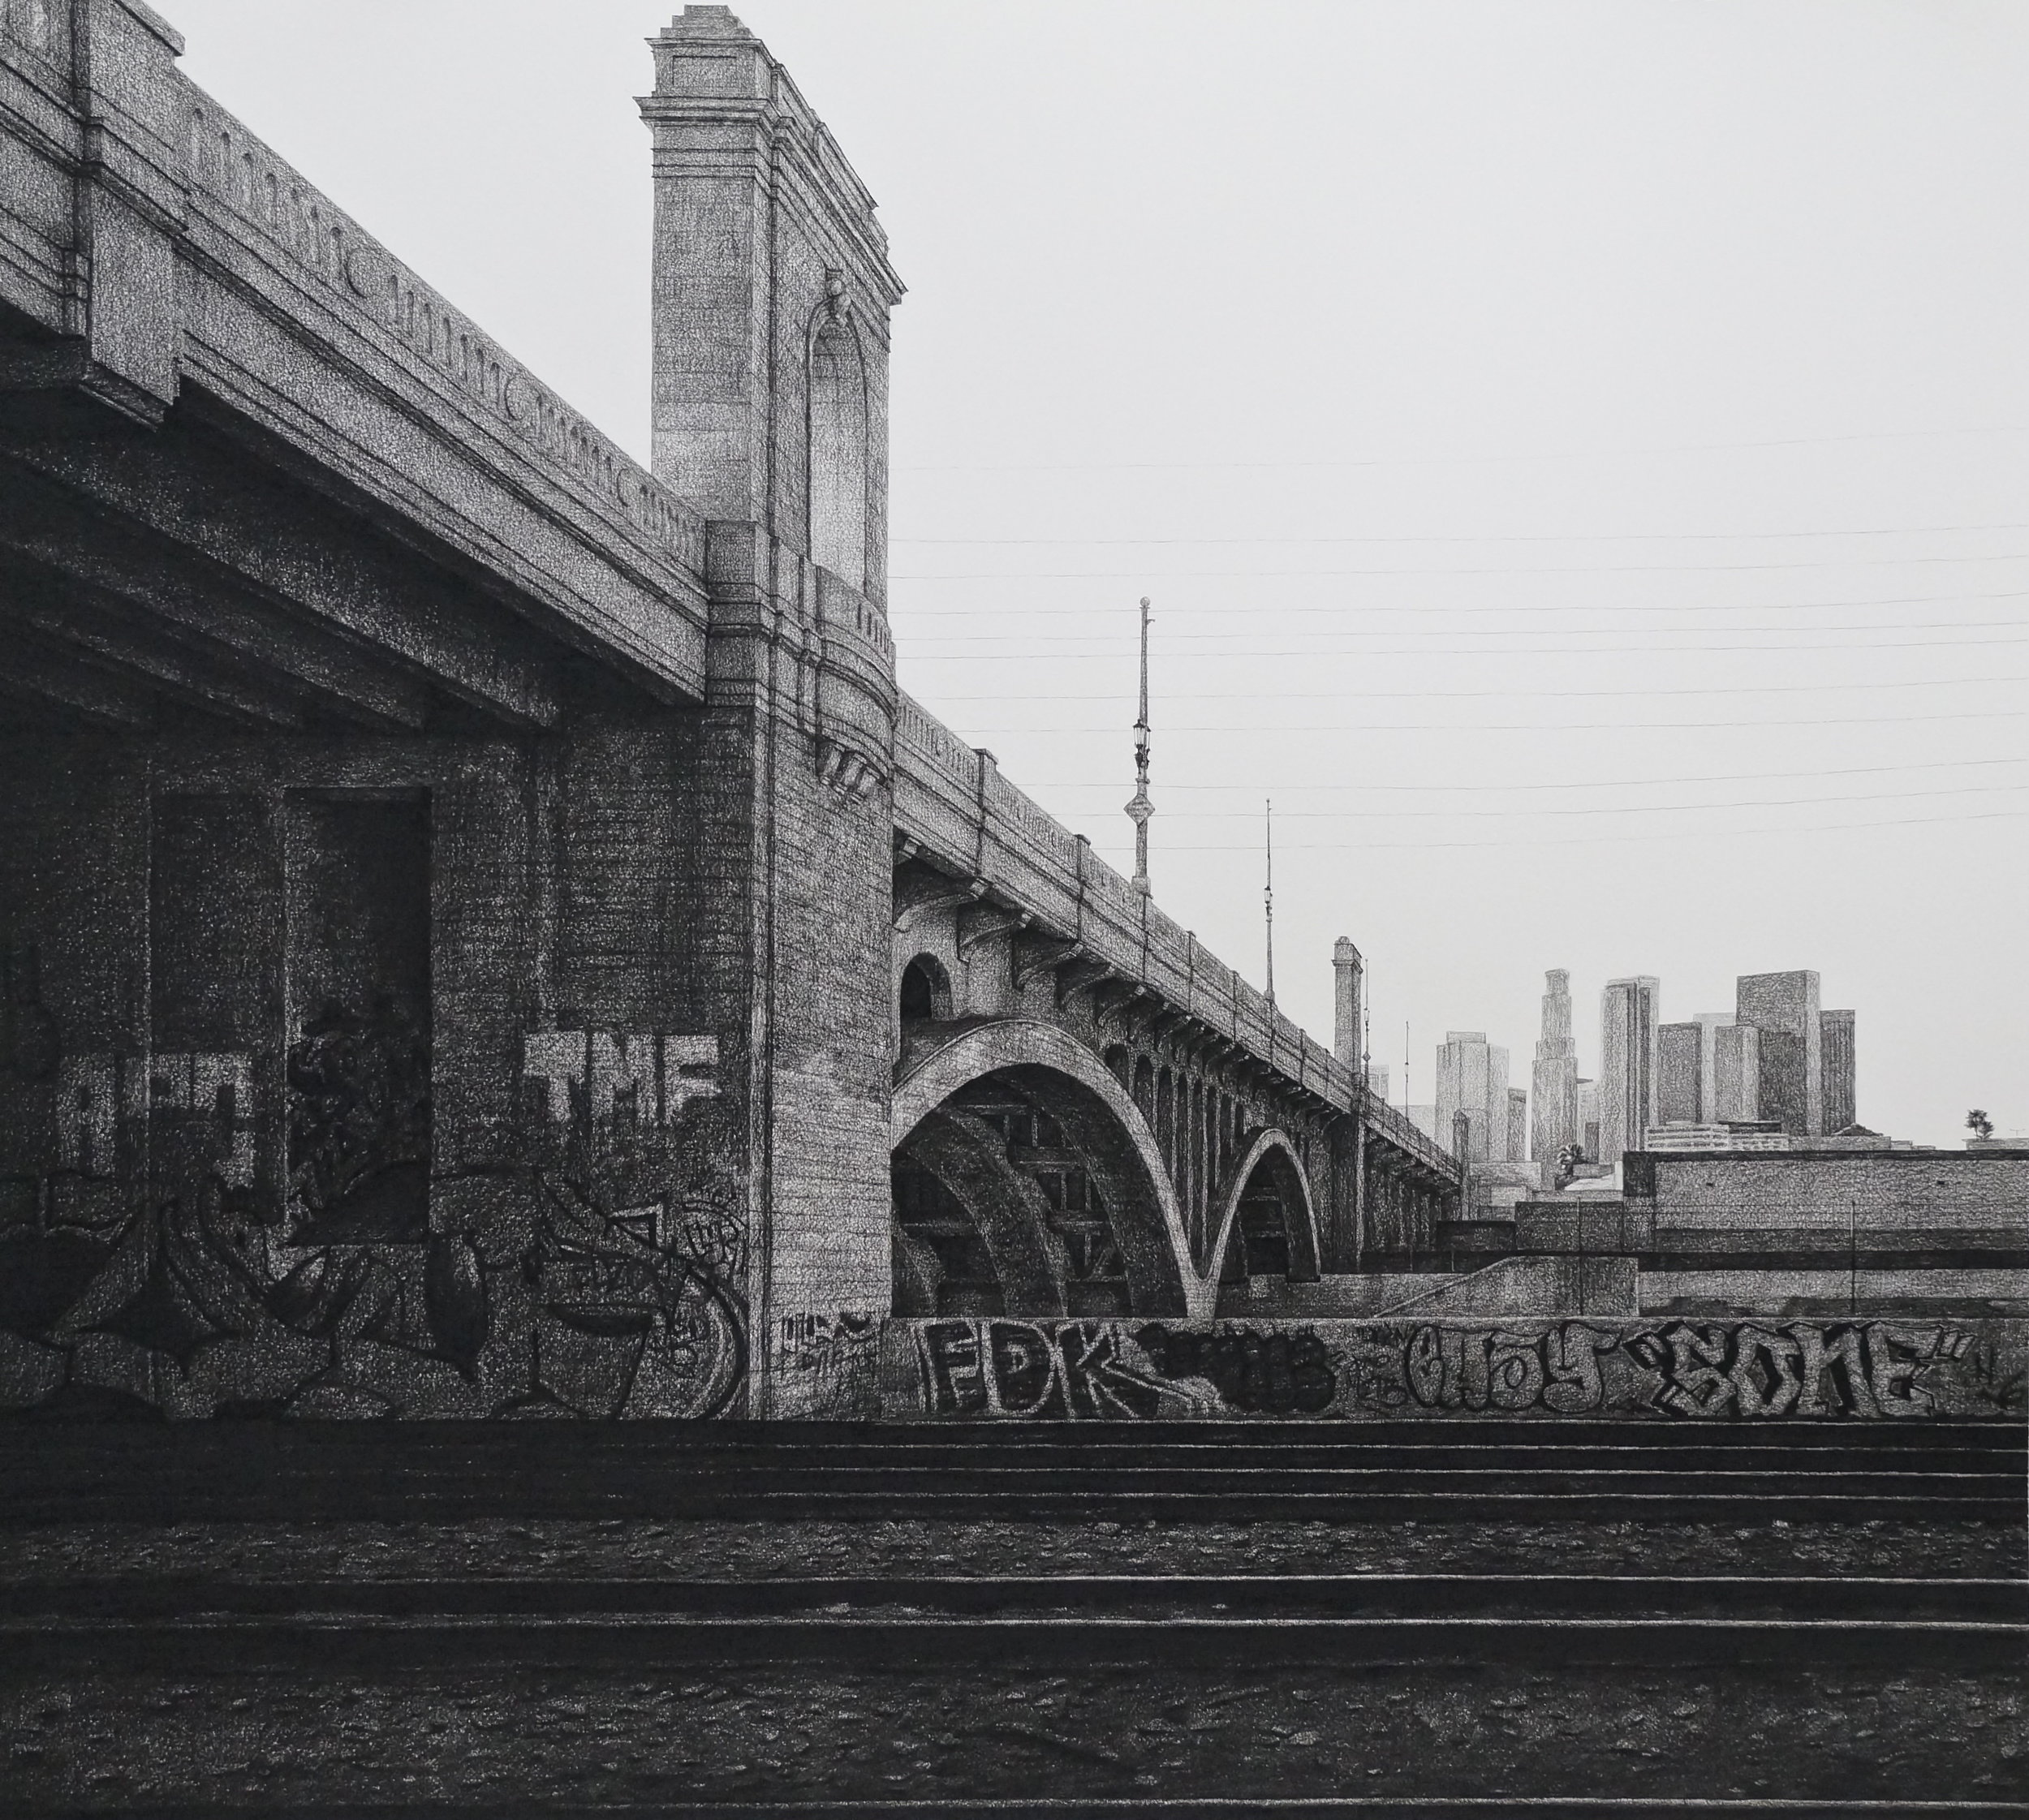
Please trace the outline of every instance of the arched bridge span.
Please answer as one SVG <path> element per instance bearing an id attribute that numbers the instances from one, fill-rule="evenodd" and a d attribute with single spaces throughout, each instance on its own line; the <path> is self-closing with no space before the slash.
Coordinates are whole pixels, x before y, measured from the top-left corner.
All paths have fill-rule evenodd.
<path id="1" fill-rule="evenodd" d="M 1300 1280 L 1318 1276 L 1320 1237 L 1307 1169 L 1298 1143 L 1283 1129 L 1234 1127 L 1231 1143 L 1216 1142 L 1210 1098 L 1170 1084 L 1154 1121 L 1130 1089 L 1135 1067 L 1122 1054 L 1103 1057 L 1066 1026 L 1032 1018 L 999 1018 L 911 1030 L 894 1093 L 890 1129 L 894 1181 L 896 1312 L 1213 1316 L 1222 1291 L 1263 1274 Z M 1185 1119 L 1200 1181 L 1217 1180 L 1195 1211 L 1178 1186 L 1187 1177 L 1176 1108 L 1195 1104 Z"/>
<path id="2" fill-rule="evenodd" d="M 1246 1285 L 1381 1267 L 1409 1267 L 1429 1254 L 1437 1223 L 1459 1204 L 1461 1170 L 1445 1151 L 1368 1089 L 1347 1061 L 1325 1049 L 1001 775 L 990 754 L 971 750 L 904 696 L 898 717 L 891 995 L 898 1083 L 910 1082 L 928 1052 L 973 1026 L 1011 1022 L 1058 1032 L 1079 1052 L 1079 1073 L 1101 1066 L 1118 1094 L 1093 1086 L 1092 1105 L 1106 1104 L 1114 1147 L 1163 1188 L 1154 1198 L 1178 1255 L 1174 1273 L 1203 1310 L 1260 1305 Z M 1018 1136 L 1033 1135 L 1024 1101 L 967 1086 L 971 1112 Z M 894 1177 L 902 1198 L 938 1203 L 947 1226 L 961 1217 L 915 1173 L 922 1159 L 904 1155 Z M 1105 1201 L 1089 1169 L 1052 1177 L 1044 1158 L 1043 1192 Z M 1046 1153 L 1062 1134 L 1045 1117 L 1047 1142 L 1013 1146 Z M 1100 1214 L 1082 1203 L 1061 1218 Z"/>

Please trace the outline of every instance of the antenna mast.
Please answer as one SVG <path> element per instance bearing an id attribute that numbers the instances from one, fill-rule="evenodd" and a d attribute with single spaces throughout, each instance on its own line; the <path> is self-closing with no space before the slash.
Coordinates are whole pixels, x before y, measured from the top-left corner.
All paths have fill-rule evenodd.
<path id="1" fill-rule="evenodd" d="M 1140 657 L 1139 716 L 1135 724 L 1136 793 L 1125 809 L 1135 824 L 1135 869 L 1132 882 L 1135 890 L 1145 896 L 1150 893 L 1148 824 L 1154 811 L 1148 791 L 1149 777 L 1150 734 L 1148 712 L 1148 655 L 1150 600 L 1145 596 L 1140 598 Z"/>
<path id="2" fill-rule="evenodd" d="M 1273 935 L 1273 854 L 1272 799 L 1264 799 L 1264 822 L 1266 867 L 1264 897 L 1266 942 L 1266 997 L 1272 1008 L 1275 1003 Z"/>

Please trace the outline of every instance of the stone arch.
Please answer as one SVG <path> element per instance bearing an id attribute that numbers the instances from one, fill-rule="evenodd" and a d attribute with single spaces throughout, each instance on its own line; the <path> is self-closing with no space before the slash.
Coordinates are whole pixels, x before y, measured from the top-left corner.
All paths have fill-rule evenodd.
<path id="1" fill-rule="evenodd" d="M 1009 1018 L 969 1026 L 915 1060 L 895 1086 L 891 1104 L 890 1152 L 915 1160 L 922 1146 L 917 1134 L 962 1090 L 991 1076 L 1045 1112 L 1079 1153 L 1104 1198 L 1125 1268 L 1134 1313 L 1209 1317 L 1216 1301 L 1217 1284 L 1194 1271 L 1178 1204 L 1157 1141 L 1138 1107 L 1098 1056 L 1063 1030 L 1038 1020 Z"/>
<path id="2" fill-rule="evenodd" d="M 808 545 L 812 561 L 859 592 L 865 592 L 868 486 L 868 415 L 864 365 L 850 317 L 821 311 L 809 342 L 808 389 Z"/>
<path id="3" fill-rule="evenodd" d="M 919 1021 L 948 1021 L 952 1014 L 952 992 L 949 973 L 938 957 L 926 951 L 914 955 L 903 968 L 898 991 L 898 1012 L 900 1021 L 905 1024 Z"/>
<path id="4" fill-rule="evenodd" d="M 1271 1127 L 1256 1131 L 1236 1145 L 1239 1157 L 1224 1179 L 1216 1201 L 1217 1215 L 1210 1256 L 1204 1262 L 1204 1276 L 1215 1284 L 1225 1273 L 1229 1246 L 1245 1241 L 1239 1228 L 1243 1209 L 1257 1188 L 1271 1187 L 1281 1205 L 1286 1276 L 1290 1281 L 1315 1281 L 1320 1275 L 1321 1251 L 1315 1207 L 1304 1161 L 1289 1134 L 1280 1127 Z"/>

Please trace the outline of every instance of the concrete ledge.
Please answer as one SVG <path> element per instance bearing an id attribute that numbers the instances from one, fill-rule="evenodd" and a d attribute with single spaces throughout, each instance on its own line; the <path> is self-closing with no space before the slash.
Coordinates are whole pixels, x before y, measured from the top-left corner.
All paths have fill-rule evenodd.
<path id="1" fill-rule="evenodd" d="M 1631 1315 L 1640 1312 L 1635 1259 L 1623 1256 L 1540 1255 L 1510 1257 L 1454 1279 L 1440 1287 L 1386 1306 L 1381 1311 L 1393 1316 L 1463 1317 L 1488 1315 Z"/>

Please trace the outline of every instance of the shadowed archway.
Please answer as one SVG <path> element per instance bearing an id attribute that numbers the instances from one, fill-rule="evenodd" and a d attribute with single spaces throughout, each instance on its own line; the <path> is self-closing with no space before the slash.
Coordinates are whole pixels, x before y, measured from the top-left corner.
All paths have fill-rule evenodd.
<path id="1" fill-rule="evenodd" d="M 952 1011 L 952 994 L 949 975 L 941 961 L 933 954 L 924 952 L 913 957 L 902 970 L 898 992 L 898 1014 L 904 1026 L 916 1022 L 950 1020 Z"/>
<path id="2" fill-rule="evenodd" d="M 890 1135 L 895 1173 L 897 1313 L 987 1311 L 997 1298 L 1001 1312 L 1209 1315 L 1217 1288 L 1192 1267 L 1180 1214 L 1157 1140 L 1127 1091 L 1096 1054 L 1060 1028 L 1034 1019 L 996 1019 L 956 1029 L 947 1040 L 915 1057 L 894 1091 Z M 1042 1259 L 1058 1271 L 1054 1281 L 1040 1281 L 1031 1265 Z M 993 1138 L 1001 1142 L 1000 1165 L 983 1155 Z M 1016 1187 L 1010 1177 L 1025 1177 L 1035 1191 Z M 1003 1254 L 1020 1268 L 1003 1272 Z"/>
<path id="3" fill-rule="evenodd" d="M 1279 1277 L 1292 1281 L 1316 1281 L 1320 1274 L 1320 1246 L 1315 1208 L 1303 1159 L 1286 1131 L 1272 1126 L 1247 1136 L 1214 1202 L 1216 1212 L 1211 1254 L 1203 1263 L 1204 1275 L 1213 1282 L 1240 1282 L 1258 1276 Z"/>

